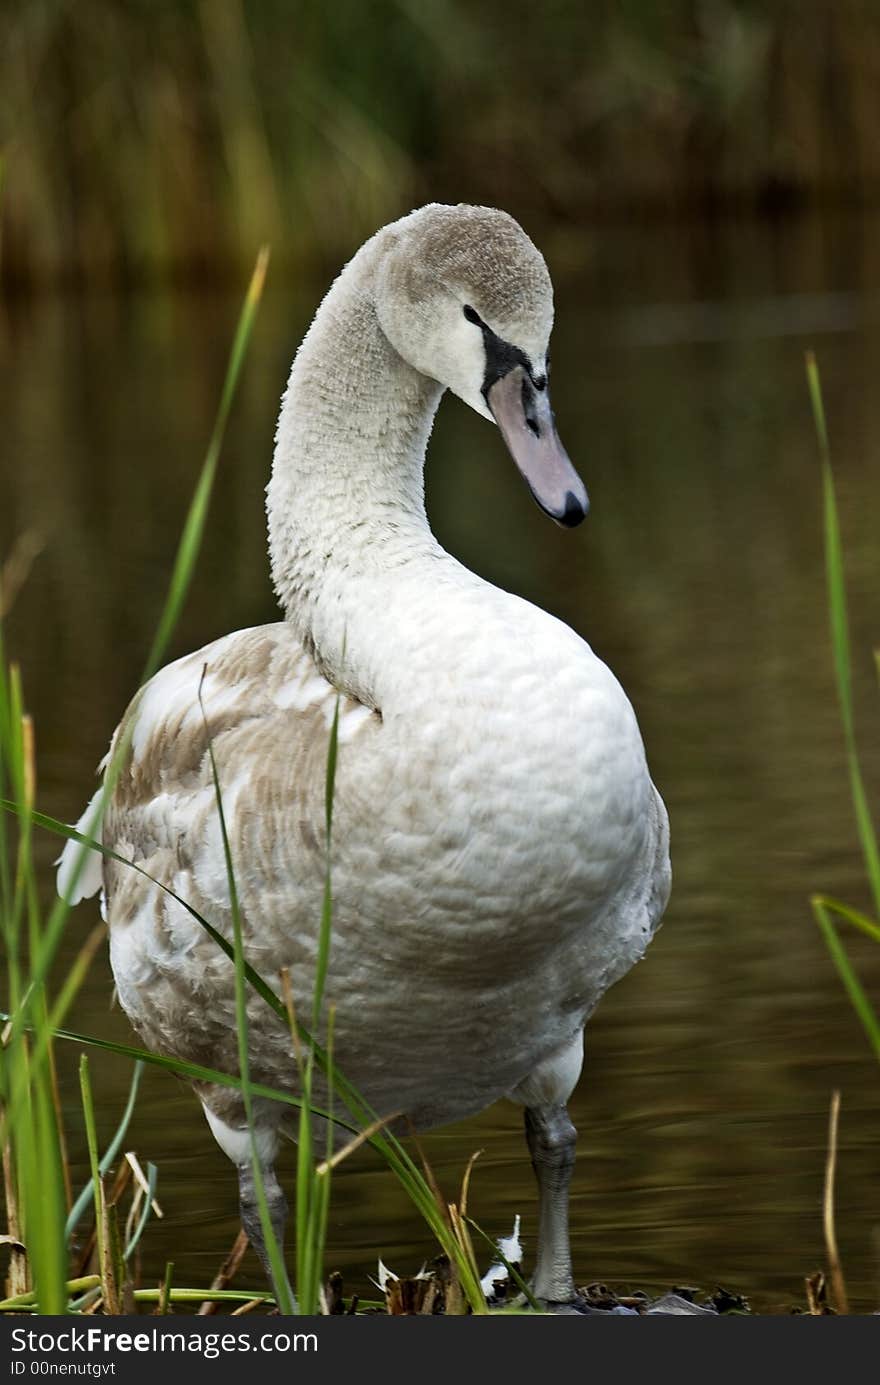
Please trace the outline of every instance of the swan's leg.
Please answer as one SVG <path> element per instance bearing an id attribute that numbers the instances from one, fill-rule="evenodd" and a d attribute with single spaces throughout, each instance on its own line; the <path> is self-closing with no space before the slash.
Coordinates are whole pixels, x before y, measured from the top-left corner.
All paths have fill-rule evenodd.
<path id="1" fill-rule="evenodd" d="M 539 1188 L 539 1212 L 537 1258 L 533 1287 L 536 1298 L 546 1303 L 570 1303 L 576 1298 L 569 1239 L 569 1186 L 575 1159 L 576 1131 L 569 1118 L 564 1104 L 553 1106 L 527 1107 L 525 1111 L 526 1137 Z"/>
<path id="2" fill-rule="evenodd" d="M 240 1213 L 242 1227 L 257 1254 L 277 1300 L 282 1301 L 281 1287 L 276 1281 L 266 1245 L 255 1184 L 253 1163 L 249 1160 L 238 1165 Z M 272 1232 L 283 1257 L 284 1237 L 288 1206 L 286 1198 L 275 1173 L 274 1166 L 263 1164 L 261 1159 L 261 1167 L 264 1189 Z M 288 1282 L 284 1287 L 293 1296 Z"/>
<path id="3" fill-rule="evenodd" d="M 579 1031 L 573 1039 L 543 1062 L 510 1095 L 525 1106 L 526 1137 L 538 1184 L 539 1198 L 538 1242 L 533 1288 L 536 1297 L 546 1304 L 574 1304 L 577 1300 L 571 1260 L 569 1229 L 569 1187 L 575 1159 L 576 1131 L 568 1116 L 565 1104 L 579 1077 L 583 1054 L 583 1032 Z"/>
<path id="4" fill-rule="evenodd" d="M 281 1301 L 280 1287 L 273 1273 L 264 1236 L 254 1175 L 253 1152 L 250 1133 L 246 1126 L 234 1126 L 218 1116 L 202 1101 L 207 1121 L 219 1145 L 235 1165 L 238 1173 L 240 1213 L 242 1227 L 256 1252 L 277 1300 Z M 287 1200 L 275 1174 L 274 1163 L 279 1143 L 277 1107 L 261 1102 L 260 1116 L 264 1118 L 256 1127 L 256 1142 L 271 1227 L 283 1257 L 284 1235 L 287 1212 Z M 289 1282 L 284 1285 L 295 1304 Z"/>

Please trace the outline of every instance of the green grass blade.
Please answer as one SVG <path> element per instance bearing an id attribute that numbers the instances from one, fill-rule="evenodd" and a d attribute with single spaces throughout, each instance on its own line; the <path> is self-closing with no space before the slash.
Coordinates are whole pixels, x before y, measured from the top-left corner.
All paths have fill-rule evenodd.
<path id="1" fill-rule="evenodd" d="M 329 1210 L 330 1166 L 325 1160 L 325 1173 L 319 1173 L 315 1166 L 312 1120 L 312 1094 L 316 1056 L 315 1047 L 311 1045 L 302 1076 L 303 1098 L 299 1126 L 296 1196 L 297 1218 L 297 1280 L 302 1313 L 309 1314 L 320 1312 L 324 1251 Z M 329 962 L 332 928 L 332 826 L 337 764 L 340 699 L 337 694 L 329 738 L 325 775 L 325 869 L 312 1000 L 312 1032 L 317 1034 Z M 332 1109 L 333 1073 L 332 1049 L 334 1020 L 332 1011 L 328 1023 L 326 1058 L 322 1065 L 328 1079 L 329 1103 Z M 328 1122 L 327 1155 L 332 1151 L 332 1127 Z"/>
<path id="2" fill-rule="evenodd" d="M 139 1217 L 137 1225 L 132 1232 L 131 1238 L 125 1247 L 123 1253 L 124 1261 L 130 1259 L 139 1244 L 150 1216 L 155 1195 L 158 1179 L 158 1171 L 155 1163 L 149 1162 L 147 1166 L 147 1192 L 144 1196 L 144 1206 Z"/>
<path id="3" fill-rule="evenodd" d="M 127 1102 L 121 1119 L 112 1139 L 99 1163 L 99 1171 L 102 1175 L 108 1172 L 121 1147 L 133 1116 L 142 1074 L 144 1070 L 143 1062 L 138 1060 L 134 1066 Z M 68 1217 L 65 1229 L 65 1240 L 69 1239 L 86 1210 L 93 1195 L 93 1187 L 86 1186 L 76 1200 Z"/>
<path id="4" fill-rule="evenodd" d="M 313 1174 L 314 1239 L 315 1253 L 314 1289 L 315 1312 L 320 1310 L 324 1260 L 326 1244 L 332 1172 L 333 1134 L 333 1124 L 328 1122 L 326 1134 L 323 1171 L 315 1170 Z M 333 1092 L 332 1081 L 335 1022 L 335 1007 L 331 1005 L 328 1014 L 327 1033 L 328 1073 L 328 1109 L 333 1110 Z"/>
<path id="5" fill-rule="evenodd" d="M 167 1261 L 163 1282 L 158 1292 L 157 1305 L 157 1315 L 167 1315 L 171 1298 L 174 1266 L 174 1261 Z"/>
<path id="6" fill-rule="evenodd" d="M 311 1080 L 313 1069 L 313 1060 L 310 1054 L 306 1064 L 298 1128 L 297 1149 L 296 1186 L 295 1192 L 296 1276 L 301 1305 L 306 1314 L 311 1309 L 309 1251 L 309 1231 L 313 1194 L 313 1176 Z"/>
<path id="7" fill-rule="evenodd" d="M 37 1125 L 38 1176 L 29 1193 L 29 1226 L 33 1226 L 33 1205 L 38 1202 L 37 1241 L 31 1245 L 35 1266 L 35 1280 L 48 1313 L 64 1313 L 66 1304 L 65 1283 L 67 1268 L 65 1246 L 56 1232 L 63 1223 L 65 1204 L 57 1121 L 51 1093 L 48 1069 L 44 1066 L 35 1083 L 34 1103 Z"/>
<path id="8" fill-rule="evenodd" d="M 338 692 L 335 701 L 334 712 L 329 741 L 325 777 L 325 822 L 328 854 L 330 846 L 332 831 L 333 811 L 335 796 L 337 762 L 338 756 L 338 735 L 340 708 L 340 697 Z"/>
<path id="9" fill-rule="evenodd" d="M 880 942 L 880 926 L 866 915 L 859 911 L 832 897 L 824 895 L 815 895 L 814 902 L 820 903 L 829 911 L 837 915 L 875 942 Z"/>
<path id="10" fill-rule="evenodd" d="M 540 1313 L 544 1311 L 525 1280 L 517 1269 L 507 1258 L 502 1251 L 498 1242 L 493 1240 L 476 1221 L 468 1217 L 467 1222 L 491 1248 L 494 1259 L 500 1260 L 504 1267 L 511 1282 L 515 1284 L 533 1311 Z"/>
<path id="11" fill-rule="evenodd" d="M 326 855 L 324 888 L 320 923 L 315 977 L 313 991 L 312 1030 L 317 1032 L 329 961 L 332 927 L 332 888 L 331 869 L 333 808 L 338 754 L 338 739 L 340 699 L 337 694 L 328 746 L 325 782 Z"/>
<path id="12" fill-rule="evenodd" d="M 52 1034 L 55 1039 L 106 1052 L 127 1059 L 146 1063 L 188 1080 L 209 1083 L 241 1090 L 241 1080 L 238 1076 L 197 1064 L 155 1053 L 132 1046 L 60 1028 Z M 254 1096 L 298 1108 L 302 1105 L 301 1099 L 288 1092 L 262 1084 L 251 1082 L 251 1090 Z M 319 1108 L 314 1108 L 317 1115 L 331 1121 L 354 1136 L 359 1133 L 359 1127 L 350 1121 Z M 0 1012 L 0 1023 L 7 1023 L 11 1016 L 6 1012 Z"/>
<path id="13" fill-rule="evenodd" d="M 0 1300 L 0 1311 L 7 1312 L 14 1312 L 24 1309 L 34 1307 L 38 1302 L 38 1295 L 36 1290 L 27 1293 Z M 86 1292 L 100 1286 L 100 1276 L 92 1274 L 65 1281 L 65 1300 L 71 1296 Z"/>
<path id="14" fill-rule="evenodd" d="M 208 669 L 204 668 L 200 682 L 198 696 L 203 719 L 215 798 L 222 839 L 233 926 L 236 1023 L 241 1090 L 251 1142 L 251 1167 L 266 1251 L 270 1262 L 279 1311 L 290 1316 L 297 1311 L 288 1280 L 282 1252 L 274 1232 L 266 1198 L 262 1164 L 258 1147 L 250 1074 L 249 1029 L 247 1010 L 247 980 L 245 964 L 241 912 L 220 781 L 203 698 L 203 682 Z"/>
<path id="15" fill-rule="evenodd" d="M 270 1304 L 275 1302 L 274 1297 L 261 1291 L 219 1290 L 177 1287 L 171 1288 L 167 1296 L 168 1304 L 189 1304 L 210 1301 L 221 1303 L 240 1304 L 251 1302 Z M 163 1289 L 136 1289 L 133 1296 L 136 1303 L 156 1303 L 160 1301 Z"/>
<path id="16" fill-rule="evenodd" d="M 102 922 L 90 934 L 76 956 L 48 1015 L 48 1033 L 50 1037 L 54 1030 L 61 1027 L 62 1022 L 84 981 L 98 947 L 106 938 L 106 927 Z"/>
<path id="17" fill-rule="evenodd" d="M 21 1033 L 11 1028 L 0 1051 L 0 1142 L 9 1161 L 10 1192 L 14 1202 L 15 1234 L 27 1247 L 26 1266 L 15 1257 L 15 1277 L 19 1284 L 27 1271 L 49 1312 L 62 1313 L 66 1305 L 64 1286 L 67 1268 L 65 1248 L 57 1233 L 66 1212 L 59 1129 L 54 1100 L 51 1038 L 43 1042 L 39 1059 Z M 25 958 L 43 944 L 31 839 L 31 811 L 34 793 L 32 724 L 26 714 L 18 669 L 0 665 L 0 764 L 4 780 L 15 798 L 18 815 L 18 842 L 13 846 L 3 839 L 4 873 L 2 936 L 10 1001 L 18 1007 L 27 988 L 24 977 Z M 43 985 L 33 988 L 35 1034 L 45 1036 L 47 1028 L 47 1005 Z"/>
<path id="18" fill-rule="evenodd" d="M 820 897 L 814 897 L 811 902 L 815 916 L 833 961 L 837 969 L 852 1005 L 865 1031 L 876 1057 L 880 1060 L 880 1026 L 865 992 L 851 964 L 826 906 Z"/>
<path id="19" fill-rule="evenodd" d="M 815 358 L 811 352 L 806 357 L 806 373 L 821 461 L 823 493 L 824 530 L 829 618 L 833 655 L 852 797 L 858 832 L 876 911 L 880 916 L 880 854 L 858 759 L 852 695 L 851 660 L 842 548 L 834 482 L 820 377 Z"/>
<path id="20" fill-rule="evenodd" d="M 208 1301 L 238 1305 L 253 1302 L 274 1305 L 273 1297 L 261 1291 L 233 1290 L 220 1290 L 178 1287 L 169 1289 L 165 1301 L 170 1304 L 195 1304 Z M 40 1313 L 44 1311 L 36 1291 L 10 1298 L 0 1300 L 0 1313 L 19 1313 L 25 1311 Z M 91 1275 L 67 1281 L 66 1287 L 68 1295 L 86 1294 L 100 1286 L 99 1276 Z M 135 1302 L 144 1304 L 159 1303 L 165 1293 L 165 1284 L 159 1288 L 134 1290 L 133 1297 Z"/>
<path id="21" fill-rule="evenodd" d="M 159 667 L 166 651 L 188 590 L 204 529 L 225 429 L 265 281 L 269 252 L 265 245 L 258 254 L 238 323 L 231 350 L 219 406 L 204 462 L 187 516 L 178 549 L 168 593 L 143 674 L 142 683 L 146 682 Z"/>
<path id="22" fill-rule="evenodd" d="M 99 1166 L 98 1145 L 93 1100 L 87 1055 L 83 1054 L 80 1061 L 80 1084 L 92 1183 L 91 1191 L 94 1205 L 98 1256 L 105 1310 L 109 1310 L 114 1298 L 113 1290 L 108 1282 L 109 1250 L 106 1240 L 106 1226 L 103 1185 Z"/>
<path id="23" fill-rule="evenodd" d="M 0 823 L 0 924 L 2 928 L 8 966 L 14 965 L 17 960 L 12 954 L 11 921 L 12 885 L 9 864 L 8 836 L 5 818 Z M 10 743 L 12 738 L 9 709 L 9 695 L 2 620 L 0 618 L 0 797 L 5 797 L 8 772 L 6 762 Z M 17 1002 L 13 999 L 11 1003 L 13 1007 Z M 10 976 L 10 987 L 14 984 Z"/>

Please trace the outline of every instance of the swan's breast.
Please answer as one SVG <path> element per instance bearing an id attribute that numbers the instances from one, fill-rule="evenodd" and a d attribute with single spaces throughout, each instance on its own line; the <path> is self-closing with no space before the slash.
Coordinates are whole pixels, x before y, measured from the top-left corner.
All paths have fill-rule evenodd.
<path id="1" fill-rule="evenodd" d="M 569 628 L 513 597 L 465 593 L 424 605 L 415 631 L 404 610 L 392 610 L 401 653 L 387 660 L 377 689 L 382 708 L 381 732 L 339 756 L 339 827 L 334 849 L 334 890 L 341 911 L 352 918 L 351 974 L 362 972 L 364 993 L 383 970 L 406 977 L 430 972 L 436 991 L 481 993 L 517 978 L 529 984 L 531 968 L 554 958 L 564 967 L 577 952 L 577 965 L 599 973 L 601 959 L 584 954 L 584 934 L 591 929 L 596 951 L 600 951 L 601 919 L 632 889 L 634 876 L 640 876 L 654 825 L 652 788 L 633 711 L 615 678 Z M 640 909 L 631 918 L 636 956 L 648 941 Z M 613 927 L 627 933 L 631 922 L 618 919 Z"/>
<path id="2" fill-rule="evenodd" d="M 405 675 L 395 680 L 392 663 L 380 694 L 385 728 L 398 742 L 400 758 L 394 793 L 398 816 L 440 836 L 456 833 L 471 854 L 493 843 L 492 857 L 515 854 L 545 877 L 567 878 L 576 872 L 583 887 L 593 873 L 597 891 L 617 868 L 625 869 L 631 836 L 643 818 L 651 790 L 642 741 L 631 704 L 612 673 L 570 628 L 528 603 L 494 589 L 482 587 L 425 607 L 419 618 L 419 645 L 411 638 Z M 411 634 L 402 615 L 398 624 L 402 642 Z"/>

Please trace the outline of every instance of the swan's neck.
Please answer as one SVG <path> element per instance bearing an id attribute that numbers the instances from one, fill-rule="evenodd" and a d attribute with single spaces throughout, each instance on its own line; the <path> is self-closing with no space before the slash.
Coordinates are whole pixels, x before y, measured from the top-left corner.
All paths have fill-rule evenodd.
<path id="1" fill-rule="evenodd" d="M 442 390 L 438 384 L 416 371 L 395 352 L 379 326 L 373 292 L 375 257 L 370 242 L 345 269 L 327 295 L 294 361 L 278 424 L 272 474 L 267 493 L 272 578 L 284 611 L 329 678 L 359 694 L 351 676 L 356 651 L 350 647 L 360 596 L 377 578 L 440 552 L 425 516 L 423 471 L 426 446 Z"/>

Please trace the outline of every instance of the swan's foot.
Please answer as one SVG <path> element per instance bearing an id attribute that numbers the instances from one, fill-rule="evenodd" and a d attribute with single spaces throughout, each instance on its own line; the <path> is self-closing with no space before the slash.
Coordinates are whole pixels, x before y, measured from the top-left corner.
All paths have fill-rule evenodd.
<path id="1" fill-rule="evenodd" d="M 576 1294 L 573 1299 L 562 1301 L 549 1300 L 532 1295 L 530 1300 L 521 1292 L 511 1302 L 513 1307 L 526 1313 L 537 1311 L 545 1314 L 563 1316 L 608 1315 L 608 1310 L 598 1308 L 581 1294 Z M 622 1308 L 617 1311 L 634 1314 L 635 1310 Z M 499 1310 L 490 1307 L 490 1312 Z"/>
<path id="2" fill-rule="evenodd" d="M 544 1298 L 532 1293 L 532 1299 L 537 1305 L 541 1312 L 552 1315 L 576 1316 L 597 1315 L 639 1315 L 639 1309 L 616 1303 L 612 1305 L 606 1304 L 600 1307 L 581 1291 L 575 1291 L 573 1297 L 562 1300 L 555 1300 Z M 519 1304 L 525 1307 L 527 1302 L 524 1295 L 520 1295 Z"/>
<path id="3" fill-rule="evenodd" d="M 598 1307 L 583 1295 L 579 1294 L 571 1302 L 555 1303 L 549 1302 L 542 1304 L 545 1312 L 556 1315 L 599 1315 L 603 1316 L 614 1315 L 639 1316 L 639 1309 L 621 1304 L 616 1304 L 610 1307 Z"/>
<path id="4" fill-rule="evenodd" d="M 593 1306 L 582 1295 L 576 1295 L 573 1299 L 561 1302 L 543 1299 L 536 1300 L 544 1313 L 555 1315 L 566 1315 L 573 1316 L 600 1314 L 604 1311 Z"/>

